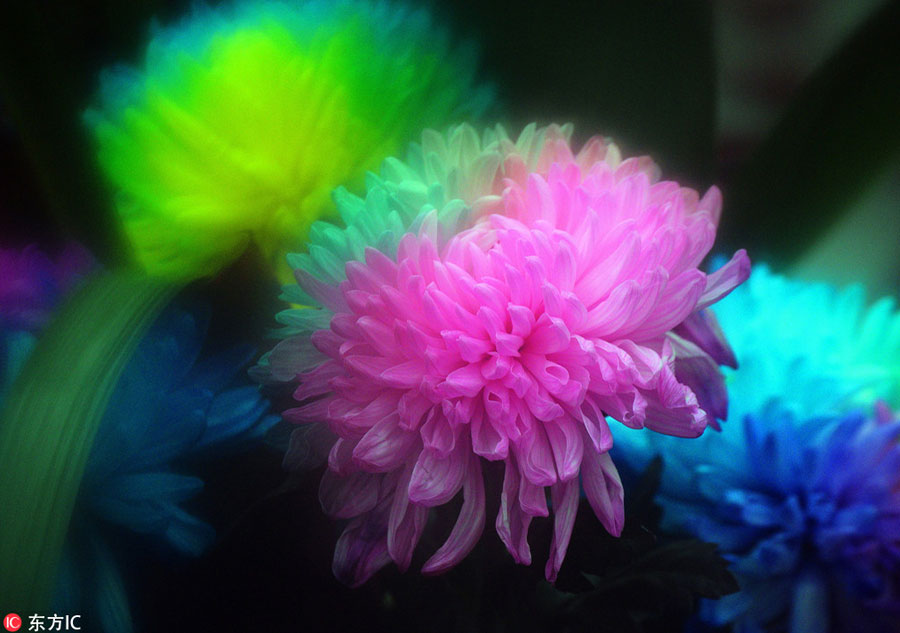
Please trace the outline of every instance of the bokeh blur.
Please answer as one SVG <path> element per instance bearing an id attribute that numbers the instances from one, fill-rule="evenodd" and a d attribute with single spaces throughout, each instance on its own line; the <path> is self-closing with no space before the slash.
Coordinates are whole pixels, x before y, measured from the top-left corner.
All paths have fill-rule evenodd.
<path id="1" fill-rule="evenodd" d="M 808 280 L 866 283 L 872 296 L 900 293 L 900 2 L 889 0 L 745 0 L 637 2 L 606 0 L 444 0 L 427 3 L 441 21 L 480 45 L 482 75 L 496 86 L 504 123 L 512 131 L 529 122 L 573 122 L 579 141 L 598 133 L 614 138 L 626 155 L 651 154 L 669 177 L 701 191 L 716 183 L 726 200 L 715 252 L 726 253 L 745 247 L 753 258 Z M 75 238 L 106 265 L 126 262 L 129 256 L 82 115 L 97 94 L 99 70 L 117 62 L 139 63 L 151 23 L 167 24 L 190 9 L 191 0 L 13 2 L 0 11 L 0 248 L 39 242 L 52 250 Z M 335 631 L 370 624 L 371 613 L 386 614 L 393 630 L 421 630 L 420 623 L 436 619 L 433 592 L 455 592 L 449 576 L 423 581 L 412 575 L 395 581 L 391 592 L 369 585 L 354 593 L 338 585 L 329 574 L 330 554 L 331 525 L 325 518 L 302 513 L 302 507 L 316 504 L 315 481 L 284 486 L 279 456 L 266 446 L 235 458 L 227 470 L 200 463 L 208 487 L 191 508 L 226 529 L 206 559 L 178 561 L 134 548 L 152 571 L 136 578 L 132 609 L 143 630 L 312 630 L 316 621 L 330 616 Z M 211 332 L 245 332 L 259 342 L 277 308 L 273 287 L 256 284 L 258 264 L 252 252 L 199 292 L 212 304 Z M 433 630 L 476 630 L 476 613 L 459 613 Z M 498 578 L 485 575 L 469 590 L 502 601 L 511 596 L 489 585 Z"/>

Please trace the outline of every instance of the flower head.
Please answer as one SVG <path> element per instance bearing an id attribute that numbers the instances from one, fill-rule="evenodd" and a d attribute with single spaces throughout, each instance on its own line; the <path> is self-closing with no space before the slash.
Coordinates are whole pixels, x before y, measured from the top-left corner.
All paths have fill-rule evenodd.
<path id="1" fill-rule="evenodd" d="M 605 414 L 633 427 L 694 438 L 725 409 L 718 363 L 689 337 L 672 330 L 729 292 L 749 274 L 749 262 L 742 251 L 719 274 L 708 276 L 696 268 L 713 244 L 721 199 L 715 187 L 703 197 L 672 182 L 658 182 L 655 167 L 648 159 L 621 160 L 615 146 L 594 138 L 576 155 L 568 145 L 568 128 L 527 129 L 515 143 L 498 129 L 481 138 L 465 125 L 443 138 L 427 132 L 407 164 L 389 160 L 380 180 L 372 179 L 366 201 L 337 196 L 349 227 L 327 234 L 337 248 L 331 257 L 323 247 L 298 260 L 297 278 L 306 297 L 320 308 L 288 312 L 289 335 L 268 357 L 267 371 L 276 378 L 301 380 L 294 397 L 304 404 L 284 414 L 293 422 L 311 424 L 332 443 L 320 491 L 323 509 L 335 518 L 352 519 L 336 545 L 335 575 L 351 584 L 361 583 L 390 560 L 407 568 L 431 507 L 446 503 L 462 489 L 464 505 L 449 539 L 423 566 L 427 574 L 449 569 L 465 556 L 478 540 L 485 520 L 482 460 L 506 462 L 497 532 L 517 562 L 531 563 L 527 534 L 532 517 L 554 514 L 555 530 L 546 576 L 554 579 L 565 555 L 582 486 L 597 516 L 611 533 L 619 534 L 623 521 L 622 489 L 608 452 L 612 441 Z M 361 252 L 362 258 L 341 266 L 327 263 Z"/>
<path id="2" fill-rule="evenodd" d="M 741 430 L 739 441 L 715 448 L 691 487 L 681 489 L 674 513 L 702 539 L 718 542 L 730 560 L 743 591 L 704 605 L 703 616 L 710 623 L 720 626 L 734 621 L 750 630 L 789 631 L 793 633 L 879 631 L 900 612 L 900 422 L 889 413 L 868 420 L 858 411 L 835 417 L 800 421 L 776 402 L 735 425 Z"/>
<path id="3" fill-rule="evenodd" d="M 284 252 L 299 247 L 311 222 L 326 214 L 331 191 L 340 184 L 360 185 L 364 174 L 427 125 L 443 125 L 457 118 L 479 115 L 491 101 L 489 91 L 475 84 L 471 50 L 451 45 L 449 35 L 435 24 L 426 12 L 395 3 L 370 0 L 245 0 L 214 9 L 201 8 L 178 25 L 158 31 L 149 44 L 142 69 L 115 69 L 104 77 L 100 104 L 86 116 L 98 142 L 100 162 L 118 193 L 116 205 L 139 262 L 151 273 L 180 277 L 212 275 L 253 240 L 275 266 L 283 267 Z"/>
<path id="4" fill-rule="evenodd" d="M 121 376 L 99 427 L 79 490 L 57 584 L 56 605 L 68 612 L 84 613 L 99 631 L 131 630 L 126 593 L 118 562 L 126 552 L 104 534 L 135 534 L 150 546 L 164 544 L 184 554 L 198 555 L 214 540 L 213 528 L 184 509 L 183 503 L 201 492 L 203 480 L 184 473 L 183 460 L 198 456 L 209 457 L 248 447 L 278 420 L 266 413 L 269 406 L 253 385 L 243 384 L 238 377 L 255 351 L 247 346 L 236 347 L 204 358 L 199 357 L 206 323 L 181 310 L 168 309 L 145 335 Z"/>
<path id="5" fill-rule="evenodd" d="M 871 421 L 862 414 L 878 397 L 896 397 L 900 382 L 895 355 L 900 351 L 900 315 L 887 297 L 866 308 L 860 286 L 839 291 L 829 286 L 786 279 L 759 265 L 750 280 L 718 305 L 715 311 L 741 365 L 738 370 L 726 370 L 731 420 L 722 431 L 689 443 L 616 431 L 616 457 L 638 468 L 657 453 L 664 457 L 665 467 L 659 499 L 667 526 L 719 544 L 732 562 L 743 591 L 706 607 L 702 616 L 714 626 L 734 622 L 742 629 L 792 632 L 882 630 L 862 619 L 864 612 L 885 615 L 900 607 L 896 581 L 900 568 L 897 537 L 900 529 L 900 451 L 897 443 L 900 425 L 882 404 Z"/>

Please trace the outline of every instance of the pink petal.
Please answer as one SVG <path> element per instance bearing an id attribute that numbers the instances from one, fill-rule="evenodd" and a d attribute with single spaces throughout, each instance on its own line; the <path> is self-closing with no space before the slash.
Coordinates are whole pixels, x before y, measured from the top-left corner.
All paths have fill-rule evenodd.
<path id="1" fill-rule="evenodd" d="M 534 423 L 529 431 L 525 433 L 515 445 L 515 453 L 523 475 L 532 483 L 537 486 L 548 486 L 557 482 L 557 476 L 551 448 L 548 440 L 541 424 Z"/>
<path id="2" fill-rule="evenodd" d="M 555 484 L 551 489 L 551 493 L 554 512 L 554 530 L 549 557 L 545 569 L 545 576 L 549 582 L 554 582 L 563 562 L 571 536 L 578 508 L 580 488 L 577 479 Z"/>
<path id="3" fill-rule="evenodd" d="M 370 472 L 387 472 L 395 469 L 407 461 L 409 451 L 416 443 L 418 439 L 416 433 L 408 431 L 399 426 L 399 417 L 395 412 L 386 416 L 369 429 L 359 441 L 353 451 L 353 457 L 360 466 Z"/>
<path id="4" fill-rule="evenodd" d="M 311 397 L 323 395 L 331 391 L 329 383 L 331 378 L 341 375 L 344 371 L 340 364 L 334 361 L 330 360 L 312 370 L 299 375 L 300 383 L 293 393 L 293 398 L 298 401 L 301 401 Z"/>
<path id="5" fill-rule="evenodd" d="M 425 423 L 421 426 L 420 435 L 427 450 L 433 451 L 440 458 L 447 458 L 455 447 L 457 439 L 457 433 L 447 418 L 441 410 L 434 407 L 429 410 Z"/>
<path id="6" fill-rule="evenodd" d="M 581 407 L 582 423 L 587 433 L 595 452 L 602 453 L 609 451 L 613 445 L 613 437 L 601 408 L 590 398 L 586 398 Z M 584 450 L 590 450 L 590 447 L 585 447 Z"/>
<path id="7" fill-rule="evenodd" d="M 441 391 L 447 398 L 460 397 L 473 397 L 479 394 L 484 385 L 484 380 L 481 374 L 481 370 L 479 364 L 469 364 L 450 373 L 441 386 Z"/>
<path id="8" fill-rule="evenodd" d="M 585 452 L 582 464 L 582 480 L 585 494 L 596 515 L 608 532 L 614 536 L 620 536 L 624 524 L 624 493 L 620 478 L 613 462 L 608 453 L 598 454 L 589 450 Z"/>
<path id="9" fill-rule="evenodd" d="M 401 571 L 408 569 L 415 548 L 419 541 L 427 519 L 428 508 L 414 504 L 410 504 L 407 492 L 413 468 L 411 461 L 404 470 L 393 493 L 388 524 L 387 539 L 388 552 Z"/>
<path id="10" fill-rule="evenodd" d="M 696 310 L 703 309 L 727 296 L 732 290 L 749 278 L 751 269 L 751 262 L 745 250 L 740 248 L 733 256 L 730 261 L 707 277 L 705 289 L 699 299 Z"/>
<path id="11" fill-rule="evenodd" d="M 409 497 L 412 502 L 430 507 L 447 503 L 458 491 L 462 484 L 463 477 L 465 473 L 465 460 L 463 451 L 459 448 L 463 445 L 460 441 L 455 451 L 448 456 L 444 457 L 439 456 L 435 451 L 427 449 L 422 450 L 414 468 L 409 486 Z"/>
<path id="12" fill-rule="evenodd" d="M 577 427 L 574 421 L 566 417 L 557 421 L 543 424 L 545 429 L 554 459 L 559 480 L 567 481 L 578 476 L 583 450 L 583 444 L 581 432 Z"/>
<path id="13" fill-rule="evenodd" d="M 506 467 L 503 488 L 501 495 L 501 506 L 495 523 L 496 531 L 517 563 L 527 565 L 531 564 L 531 557 L 530 548 L 527 541 L 528 530 L 532 517 L 521 510 L 518 498 L 518 493 L 520 474 L 516 466 L 514 457 L 510 456 L 506 461 Z"/>
<path id="14" fill-rule="evenodd" d="M 422 569 L 422 574 L 438 574 L 450 569 L 462 560 L 474 547 L 483 531 L 485 520 L 485 490 L 479 458 L 474 455 L 470 455 L 463 489 L 464 493 L 464 500 L 459 517 L 448 539 L 441 547 L 425 564 Z"/>
<path id="15" fill-rule="evenodd" d="M 471 424 L 471 434 L 474 453 L 493 461 L 506 458 L 508 454 L 508 439 L 506 435 L 498 432 L 490 420 L 484 415 L 484 411 L 480 407 L 474 412 Z"/>
<path id="16" fill-rule="evenodd" d="M 549 516 L 549 510 L 547 504 L 545 487 L 541 486 L 537 486 L 531 483 L 522 475 L 519 482 L 519 504 L 523 512 L 531 516 L 540 516 L 544 517 Z"/>
<path id="17" fill-rule="evenodd" d="M 670 280 L 649 317 L 637 328 L 629 332 L 628 337 L 633 340 L 639 341 L 653 338 L 662 334 L 684 321 L 690 314 L 696 310 L 697 303 L 704 290 L 706 276 L 698 270 L 691 269 Z"/>
<path id="18" fill-rule="evenodd" d="M 282 415 L 284 419 L 296 424 L 304 424 L 318 422 L 322 422 L 327 419 L 327 415 L 328 409 L 334 400 L 334 396 L 327 396 L 301 406 L 285 410 Z"/>

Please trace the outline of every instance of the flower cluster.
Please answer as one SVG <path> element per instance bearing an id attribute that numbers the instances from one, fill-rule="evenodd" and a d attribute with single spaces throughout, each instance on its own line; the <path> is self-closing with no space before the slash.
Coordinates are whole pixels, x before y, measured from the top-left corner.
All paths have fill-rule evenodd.
<path id="1" fill-rule="evenodd" d="M 702 616 L 714 626 L 735 622 L 741 631 L 822 631 L 881 630 L 879 622 L 863 623 L 863 614 L 891 617 L 900 604 L 896 581 L 900 568 L 897 537 L 900 518 L 899 425 L 885 404 L 876 405 L 872 416 L 863 415 L 879 397 L 896 397 L 900 383 L 895 355 L 900 351 L 900 318 L 891 299 L 885 298 L 866 309 L 862 288 L 854 287 L 839 291 L 824 284 L 810 284 L 778 276 L 759 265 L 750 281 L 717 306 L 719 320 L 742 366 L 736 371 L 726 370 L 732 420 L 722 431 L 689 443 L 616 432 L 616 456 L 638 469 L 655 454 L 663 455 L 666 464 L 660 496 L 668 528 L 689 531 L 700 538 L 721 544 L 744 591 L 707 605 Z"/>
<path id="2" fill-rule="evenodd" d="M 606 414 L 629 426 L 694 438 L 725 413 L 726 403 L 719 363 L 729 361 L 717 330 L 698 315 L 748 277 L 749 261 L 742 251 L 717 273 L 708 276 L 697 268 L 713 244 L 722 201 L 715 187 L 704 196 L 659 177 L 649 159 L 621 160 L 616 147 L 596 137 L 574 154 L 568 140 L 570 128 L 527 129 L 514 143 L 500 128 L 481 137 L 463 125 L 443 138 L 429 131 L 405 164 L 390 159 L 364 201 L 345 194 L 336 196 L 348 228 L 318 231 L 338 248 L 311 247 L 308 255 L 295 259 L 301 298 L 314 307 L 285 314 L 289 337 L 267 356 L 266 371 L 277 380 L 300 379 L 294 396 L 303 405 L 284 413 L 288 420 L 313 426 L 332 443 L 319 497 L 328 515 L 351 520 L 335 547 L 334 572 L 348 584 L 360 584 L 392 559 L 403 570 L 409 565 L 431 507 L 446 503 L 462 489 L 465 501 L 449 540 L 423 565 L 424 573 L 438 573 L 458 563 L 476 543 L 485 522 L 482 460 L 505 462 L 506 469 L 496 530 L 517 562 L 531 563 L 527 534 L 532 517 L 554 515 L 554 537 L 545 575 L 553 580 L 563 562 L 582 488 L 599 519 L 613 535 L 622 529 L 623 503 L 620 480 L 608 452 L 612 444 Z"/>
<path id="3" fill-rule="evenodd" d="M 472 50 L 451 45 L 449 36 L 425 12 L 374 0 L 305 1 L 245 0 L 214 9 L 198 8 L 189 19 L 154 34 L 141 69 L 117 68 L 105 75 L 100 102 L 86 117 L 98 142 L 100 162 L 118 193 L 117 208 L 139 262 L 151 273 L 184 278 L 211 274 L 233 259 L 251 239 L 276 266 L 282 267 L 285 250 L 298 248 L 311 222 L 326 214 L 331 190 L 341 184 L 361 184 L 363 175 L 427 125 L 442 125 L 464 116 L 478 116 L 492 101 L 489 89 L 475 84 Z"/>

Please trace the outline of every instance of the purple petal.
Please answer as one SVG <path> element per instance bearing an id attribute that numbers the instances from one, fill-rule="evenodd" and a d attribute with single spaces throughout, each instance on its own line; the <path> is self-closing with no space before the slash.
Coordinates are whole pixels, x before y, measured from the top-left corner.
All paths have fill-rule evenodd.
<path id="1" fill-rule="evenodd" d="M 409 485 L 409 497 L 412 502 L 430 507 L 447 503 L 457 492 L 461 486 L 465 470 L 465 458 L 459 442 L 455 451 L 448 456 L 442 457 L 434 451 L 427 449 L 422 450 L 415 465 Z"/>
<path id="2" fill-rule="evenodd" d="M 417 440 L 417 434 L 403 429 L 399 425 L 399 417 L 397 413 L 392 413 L 384 417 L 367 431 L 353 450 L 353 457 L 361 467 L 371 472 L 386 472 L 396 469 L 407 460 L 409 450 L 414 446 Z"/>
<path id="3" fill-rule="evenodd" d="M 425 564 L 422 569 L 422 574 L 438 574 L 452 568 L 470 552 L 477 542 L 483 530 L 485 521 L 485 490 L 479 458 L 471 453 L 464 484 L 464 500 L 459 517 L 448 539 L 441 547 Z"/>
<path id="4" fill-rule="evenodd" d="M 624 525 L 624 493 L 620 478 L 613 462 L 608 453 L 598 454 L 592 451 L 587 450 L 582 463 L 582 480 L 585 494 L 596 515 L 608 532 L 614 536 L 619 536 Z"/>
<path id="5" fill-rule="evenodd" d="M 733 351 L 722 331 L 714 314 L 709 310 L 702 310 L 691 315 L 680 324 L 673 329 L 674 333 L 695 344 L 712 358 L 717 364 L 737 368 L 737 361 Z"/>
<path id="6" fill-rule="evenodd" d="M 564 418 L 555 422 L 545 423 L 544 426 L 553 455 L 559 480 L 564 482 L 577 477 L 582 459 L 583 445 L 582 436 L 574 421 L 568 418 Z"/>
<path id="7" fill-rule="evenodd" d="M 351 587 L 357 587 L 363 584 L 375 573 L 391 561 L 387 548 L 386 517 L 389 500 L 385 498 L 376 509 L 352 520 L 339 538 L 335 547 L 332 570 L 336 578 L 341 582 Z"/>
<path id="8" fill-rule="evenodd" d="M 522 474 L 533 484 L 539 486 L 549 486 L 557 481 L 556 469 L 551 448 L 542 424 L 535 422 L 529 431 L 523 435 L 515 445 L 515 452 Z"/>
<path id="9" fill-rule="evenodd" d="M 488 417 L 484 415 L 484 410 L 478 407 L 474 413 L 471 422 L 471 432 L 473 449 L 475 453 L 493 461 L 506 458 L 508 454 L 508 438 L 497 431 Z"/>
<path id="10" fill-rule="evenodd" d="M 733 256 L 730 261 L 707 277 L 705 289 L 698 302 L 696 310 L 703 309 L 727 296 L 732 290 L 749 278 L 751 270 L 751 262 L 745 250 L 740 248 Z"/>
<path id="11" fill-rule="evenodd" d="M 578 509 L 580 487 L 576 479 L 555 484 L 551 489 L 554 512 L 554 529 L 550 553 L 545 569 L 545 576 L 549 582 L 555 582 L 559 570 L 565 557 Z"/>
<path id="12" fill-rule="evenodd" d="M 390 555 L 401 571 L 405 571 L 409 566 L 415 548 L 420 538 L 425 525 L 428 513 L 428 508 L 410 503 L 407 491 L 413 468 L 411 461 L 404 470 L 394 491 L 390 512 L 387 536 L 387 546 Z"/>
<path id="13" fill-rule="evenodd" d="M 700 407 L 710 415 L 723 420 L 727 417 L 728 401 L 728 396 L 723 376 L 717 364 L 709 355 L 696 345 L 671 333 L 669 339 L 675 354 L 675 378 L 682 384 L 690 388 L 696 396 Z"/>
<path id="14" fill-rule="evenodd" d="M 294 274 L 299 285 L 310 297 L 319 302 L 319 304 L 329 309 L 333 312 L 347 312 L 349 309 L 342 293 L 339 287 L 322 282 L 302 269 L 295 269 Z"/>
<path id="15" fill-rule="evenodd" d="M 344 519 L 358 516 L 373 509 L 377 502 L 381 477 L 363 472 L 355 472 L 343 478 L 330 470 L 326 470 L 320 483 L 319 492 L 319 500 L 324 512 L 333 518 L 339 518 Z"/>
<path id="16" fill-rule="evenodd" d="M 529 482 L 523 475 L 520 479 L 519 484 L 519 495 L 518 502 L 523 512 L 531 516 L 540 516 L 544 517 L 549 516 L 549 511 L 546 498 L 546 489 L 542 486 L 537 486 Z"/>
<path id="17" fill-rule="evenodd" d="M 518 493 L 520 474 L 516 466 L 514 457 L 511 455 L 506 461 L 506 467 L 503 488 L 501 495 L 501 506 L 495 524 L 496 531 L 512 556 L 517 563 L 527 565 L 531 564 L 531 554 L 527 540 L 528 530 L 532 517 L 522 511 L 518 499 Z"/>

